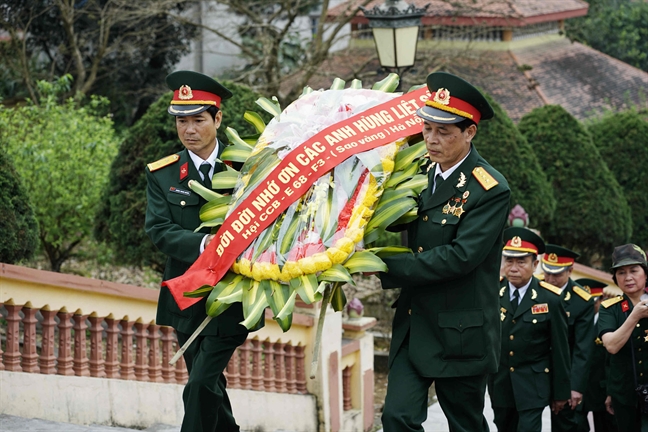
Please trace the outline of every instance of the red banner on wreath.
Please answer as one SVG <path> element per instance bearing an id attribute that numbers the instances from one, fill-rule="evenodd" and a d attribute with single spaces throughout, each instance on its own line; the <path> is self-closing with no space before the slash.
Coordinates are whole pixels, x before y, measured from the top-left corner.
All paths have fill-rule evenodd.
<path id="1" fill-rule="evenodd" d="M 240 254 L 251 244 L 254 239 L 294 202 L 305 193 L 316 180 L 353 155 L 381 146 L 420 132 L 422 120 L 414 114 L 418 108 L 424 105 L 429 96 L 427 88 L 423 87 L 366 110 L 320 131 L 289 153 L 268 176 L 227 218 L 203 253 L 183 275 L 163 282 L 162 285 L 168 287 L 180 309 L 184 310 L 202 299 L 184 297 L 184 293 L 205 285 L 215 286 L 227 272 Z"/>

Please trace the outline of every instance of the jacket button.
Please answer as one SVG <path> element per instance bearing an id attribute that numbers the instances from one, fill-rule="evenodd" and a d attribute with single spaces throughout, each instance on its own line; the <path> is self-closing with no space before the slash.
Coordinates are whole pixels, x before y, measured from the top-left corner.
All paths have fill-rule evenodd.
<path id="1" fill-rule="evenodd" d="M 514 356 L 514 352 L 512 351 L 511 350 L 509 354 L 511 357 Z"/>
<path id="2" fill-rule="evenodd" d="M 510 340 L 514 340 L 514 335 L 510 335 Z"/>
<path id="3" fill-rule="evenodd" d="M 423 252 L 423 247 L 419 246 L 417 250 L 418 250 L 419 253 Z"/>
<path id="4" fill-rule="evenodd" d="M 534 324 L 538 323 L 537 322 L 537 319 L 533 319 L 532 322 Z"/>
<path id="5" fill-rule="evenodd" d="M 424 215 L 422 219 L 424 222 L 428 221 L 428 216 L 426 215 Z"/>
<path id="6" fill-rule="evenodd" d="M 512 323 L 515 324 L 516 322 L 516 320 L 512 320 Z"/>
<path id="7" fill-rule="evenodd" d="M 410 315 L 411 315 L 412 312 L 410 308 L 408 311 L 409 316 Z"/>
<path id="8" fill-rule="evenodd" d="M 441 222 L 442 225 L 446 224 L 447 220 L 445 219 L 444 218 Z"/>
<path id="9" fill-rule="evenodd" d="M 510 372 L 514 372 L 514 367 L 510 367 Z"/>
<path id="10" fill-rule="evenodd" d="M 186 204 L 186 203 L 184 200 L 180 202 L 180 204 L 181 206 L 185 206 Z"/>
<path id="11" fill-rule="evenodd" d="M 545 373 L 549 373 L 550 369 L 549 371 L 549 368 L 545 368 L 544 372 L 545 370 Z"/>

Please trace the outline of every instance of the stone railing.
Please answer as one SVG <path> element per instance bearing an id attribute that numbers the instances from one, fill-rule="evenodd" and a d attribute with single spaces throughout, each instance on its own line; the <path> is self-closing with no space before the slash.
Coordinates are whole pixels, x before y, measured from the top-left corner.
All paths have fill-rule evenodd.
<path id="1" fill-rule="evenodd" d="M 180 390 L 170 384 L 184 384 L 188 377 L 182 358 L 174 367 L 167 363 L 179 347 L 173 329 L 155 324 L 157 290 L 32 269 L 0 263 L 0 372 L 0 378 L 11 391 L 0 394 L 0 413 L 25 416 L 39 415 L 44 418 L 83 424 L 89 422 L 108 424 L 113 421 L 144 428 L 163 417 L 171 425 L 182 419 L 182 409 L 163 400 Z M 269 430 L 300 426 L 305 430 L 369 430 L 373 423 L 373 338 L 364 331 L 375 324 L 375 319 L 343 320 L 341 314 L 327 310 L 318 370 L 315 379 L 307 379 L 315 334 L 314 319 L 319 313 L 319 305 L 298 304 L 290 331 L 284 334 L 267 309 L 265 327 L 250 334 L 247 341 L 237 349 L 226 370 L 233 406 L 254 399 L 266 408 L 247 413 L 242 428 L 253 429 L 259 426 Z M 34 408 L 15 402 L 24 397 L 32 397 L 39 384 L 37 376 L 42 376 L 42 386 L 68 386 L 75 379 L 102 379 L 81 384 L 97 391 L 121 392 L 119 398 L 135 394 L 161 398 L 157 409 L 144 416 L 142 405 L 144 399 L 121 405 L 110 403 L 114 411 L 81 412 L 76 408 L 84 404 L 69 406 L 74 396 L 53 398 L 46 392 L 39 394 L 41 415 Z M 301 419 L 280 411 L 285 404 L 299 408 Z M 174 390 L 161 392 L 161 387 L 147 387 L 149 393 L 133 392 L 133 385 L 160 386 Z M 127 411 L 130 405 L 139 407 L 134 412 Z M 313 396 L 320 401 L 314 413 L 315 406 Z M 105 414 L 106 418 L 97 418 L 98 412 Z M 272 398 L 271 393 L 286 395 Z M 26 372 L 31 378 L 19 378 Z M 109 381 L 123 385 L 111 386 Z"/>
<path id="2" fill-rule="evenodd" d="M 69 313 L 65 307 L 60 310 L 51 310 L 47 305 L 37 310 L 29 301 L 24 305 L 17 305 L 10 301 L 0 306 L 0 313 L 6 321 L 6 341 L 3 354 L 0 344 L 0 370 L 34 373 L 93 377 L 184 384 L 188 377 L 185 364 L 182 358 L 173 366 L 168 363 L 178 347 L 175 333 L 172 328 L 144 322 L 140 319 L 133 321 L 126 317 L 116 320 L 111 313 L 106 317 L 84 314 L 80 309 Z M 304 346 L 269 339 L 261 340 L 255 334 L 236 350 L 225 372 L 229 387 L 249 390 L 303 394 L 307 393 L 304 366 Z"/>

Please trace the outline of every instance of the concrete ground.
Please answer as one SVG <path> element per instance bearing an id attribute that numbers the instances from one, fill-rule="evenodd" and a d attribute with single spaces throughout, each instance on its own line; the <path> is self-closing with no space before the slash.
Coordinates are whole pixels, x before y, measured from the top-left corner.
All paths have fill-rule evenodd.
<path id="1" fill-rule="evenodd" d="M 30 419 L 0 414 L 0 431 L 5 432 L 46 432 L 50 431 L 65 432 L 135 432 L 135 429 L 97 425 L 92 425 L 84 426 L 65 423 L 54 422 L 38 419 Z M 428 417 L 426 421 L 423 425 L 425 432 L 448 432 L 448 427 L 447 422 L 438 403 L 433 403 L 428 410 Z M 180 428 L 177 426 L 161 425 L 155 425 L 145 429 L 145 432 L 179 432 Z M 493 414 L 490 404 L 490 400 L 486 394 L 486 405 L 484 413 L 492 432 L 498 431 L 493 423 Z M 551 430 L 550 425 L 550 413 L 547 407 L 543 413 L 543 432 Z M 291 431 L 294 432 L 315 432 L 313 431 Z M 342 431 L 345 432 L 355 432 L 353 431 Z M 378 432 L 382 432 L 381 428 Z"/>

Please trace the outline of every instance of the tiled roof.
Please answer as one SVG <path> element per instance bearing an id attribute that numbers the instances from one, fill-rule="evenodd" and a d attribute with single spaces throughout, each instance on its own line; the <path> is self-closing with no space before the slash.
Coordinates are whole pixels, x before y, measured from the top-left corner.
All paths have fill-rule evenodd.
<path id="1" fill-rule="evenodd" d="M 560 40 L 513 51 L 520 63 L 533 67 L 528 73 L 539 83 L 539 88 L 546 97 L 548 103 L 562 106 L 577 118 L 584 119 L 605 108 L 623 109 L 628 107 L 629 103 L 645 106 L 648 93 L 648 73 L 645 72 L 579 43 L 571 43 L 566 39 Z"/>
<path id="2" fill-rule="evenodd" d="M 431 69 L 448 71 L 459 75 L 483 89 L 497 101 L 515 122 L 533 109 L 545 104 L 525 75 L 518 70 L 518 66 L 507 51 L 488 52 L 480 51 L 458 56 L 456 52 L 442 53 L 436 50 L 434 63 L 443 66 L 437 67 L 420 67 L 414 72 L 406 74 L 402 87 L 407 88 L 415 84 L 424 83 L 426 75 Z M 359 70 L 365 88 L 385 77 L 386 73 L 381 70 L 377 60 L 369 61 L 376 53 L 370 49 L 357 49 L 336 53 L 319 69 L 320 73 L 311 79 L 309 84 L 313 89 L 329 88 L 336 76 L 349 81 L 353 78 L 353 72 Z"/>
<path id="3" fill-rule="evenodd" d="M 515 122 L 535 108 L 548 104 L 561 105 L 578 119 L 585 119 L 594 115 L 603 108 L 623 109 L 628 107 L 629 103 L 648 108 L 648 73 L 642 71 L 590 48 L 566 39 L 561 39 L 512 51 L 468 51 L 461 53 L 436 49 L 430 52 L 427 66 L 421 57 L 425 51 L 419 51 L 417 69 L 405 75 L 403 89 L 415 84 L 424 83 L 426 74 L 432 70 L 445 70 L 459 75 L 483 89 L 497 101 Z M 386 73 L 382 71 L 372 49 L 354 49 L 334 53 L 328 61 L 320 67 L 318 75 L 314 76 L 309 83 L 314 89 L 329 88 L 335 76 L 350 81 L 355 73 L 363 79 L 365 88 L 384 77 Z"/>
<path id="4" fill-rule="evenodd" d="M 554 20 L 570 18 L 585 15 L 589 4 L 583 0 L 458 0 L 451 2 L 443 0 L 408 0 L 408 4 L 420 7 L 430 4 L 423 22 L 425 24 L 434 24 L 448 21 L 447 18 L 452 18 L 456 23 L 458 18 L 471 18 L 473 26 L 475 18 L 494 19 L 500 19 L 491 24 L 504 25 L 505 21 L 512 25 L 518 25 L 544 21 L 538 17 L 545 16 L 549 19 Z M 331 9 L 329 16 L 333 17 L 345 12 L 350 4 L 354 6 L 361 3 L 360 0 L 351 0 Z M 375 6 L 383 4 L 385 0 L 373 0 L 364 8 L 371 9 Z M 357 16 L 365 21 L 361 11 Z"/>

